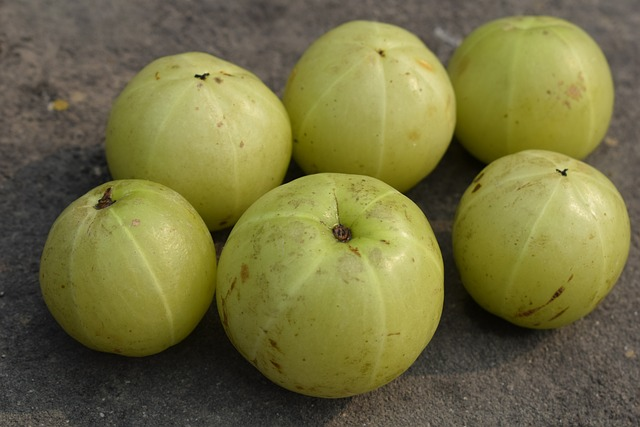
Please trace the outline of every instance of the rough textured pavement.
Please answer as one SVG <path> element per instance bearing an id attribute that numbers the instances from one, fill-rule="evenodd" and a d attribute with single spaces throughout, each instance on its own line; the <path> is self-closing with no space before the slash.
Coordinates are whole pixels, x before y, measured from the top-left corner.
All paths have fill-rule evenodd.
<path id="1" fill-rule="evenodd" d="M 640 9 L 636 0 L 562 0 L 394 1 L 204 1 L 176 0 L 171 2 L 114 0 L 107 2 L 74 1 L 0 0 L 0 357 L 0 425 L 122 425 L 262 425 L 368 425 L 495 426 L 536 425 L 632 426 L 640 424 L 640 268 L 639 126 Z M 225 336 L 213 306 L 194 333 L 179 345 L 153 357 L 131 359 L 87 350 L 67 336 L 48 313 L 40 294 L 37 272 L 42 248 L 51 223 L 67 204 L 109 177 L 103 152 L 105 125 L 111 102 L 139 69 L 157 57 L 193 50 L 210 52 L 255 72 L 279 95 L 297 58 L 315 38 L 340 23 L 355 19 L 372 19 L 396 24 L 416 33 L 446 64 L 457 42 L 479 24 L 498 17 L 523 13 L 558 15 L 580 25 L 598 41 L 610 62 L 616 86 L 615 114 L 605 142 L 585 160 L 608 175 L 626 199 L 632 222 L 632 248 L 626 269 L 613 291 L 589 317 L 554 332 L 519 329 L 481 311 L 464 291 L 451 255 L 451 226 L 456 202 L 481 166 L 454 141 L 438 169 L 407 194 L 423 208 L 438 236 L 446 266 L 446 296 L 442 321 L 431 344 L 404 375 L 383 388 L 361 396 L 337 400 L 317 399 L 290 393 L 268 382 L 232 348 Z M 215 233 L 216 242 L 222 246 L 226 233 Z M 290 177 L 300 173 L 293 167 Z"/>

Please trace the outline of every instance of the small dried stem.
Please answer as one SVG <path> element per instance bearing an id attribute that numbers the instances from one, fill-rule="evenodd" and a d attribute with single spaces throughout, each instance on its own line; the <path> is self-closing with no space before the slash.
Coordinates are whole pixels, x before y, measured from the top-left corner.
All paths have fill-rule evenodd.
<path id="1" fill-rule="evenodd" d="M 106 189 L 106 190 L 102 197 L 98 200 L 97 204 L 93 206 L 95 209 L 100 210 L 108 207 L 115 203 L 115 202 L 116 201 L 111 198 L 112 188 L 110 187 Z"/>

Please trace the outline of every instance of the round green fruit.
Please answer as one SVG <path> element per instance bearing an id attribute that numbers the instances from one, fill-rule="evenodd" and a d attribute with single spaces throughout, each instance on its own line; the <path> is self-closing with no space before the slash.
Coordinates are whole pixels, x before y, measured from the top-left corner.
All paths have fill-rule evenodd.
<path id="1" fill-rule="evenodd" d="M 40 267 L 40 284 L 44 300 L 54 318 L 70 336 L 91 349 L 129 356 L 144 356 L 157 353 L 181 341 L 195 328 L 212 302 L 215 288 L 216 254 L 211 234 L 193 207 L 178 193 L 163 185 L 143 180 L 119 180 L 100 185 L 70 204 L 55 221 L 49 233 L 42 255 Z"/>
<path id="2" fill-rule="evenodd" d="M 456 137 L 471 154 L 482 161 L 488 163 L 502 156 L 527 149 L 541 149 L 560 152 L 581 160 L 599 145 L 606 133 L 612 116 L 614 97 L 613 81 L 606 58 L 597 43 L 579 27 L 559 18 L 544 16 L 518 16 L 499 19 L 482 25 L 466 37 L 454 53 L 448 65 L 448 71 L 457 97 L 457 112 Z"/>
<path id="3" fill-rule="evenodd" d="M 430 341 L 438 325 L 443 305 L 443 262 L 440 250 L 428 221 L 418 206 L 394 188 L 372 177 L 332 173 L 322 173 L 303 177 L 270 191 L 249 208 L 234 227 L 223 249 L 219 263 L 217 291 L 217 307 L 226 333 L 239 352 L 270 380 L 287 389 L 306 395 L 331 398 L 345 397 L 370 391 L 391 381 L 409 368 Z"/>
<path id="4" fill-rule="evenodd" d="M 260 196 L 282 182 L 291 159 L 291 129 L 287 113 L 278 97 L 253 74 L 235 65 L 205 53 L 189 52 L 155 60 L 145 67 L 130 81 L 114 103 L 108 122 L 106 136 L 106 155 L 109 169 L 114 179 L 137 178 L 147 179 L 164 184 L 179 192 L 194 206 L 211 231 L 231 226 L 248 206 Z"/>
<path id="5" fill-rule="evenodd" d="M 335 28 L 317 39 L 304 53 L 292 71 L 284 91 L 283 100 L 291 119 L 294 140 L 293 157 L 306 173 L 333 172 L 360 174 L 376 177 L 403 192 L 411 188 L 432 171 L 440 161 L 451 141 L 455 124 L 455 96 L 446 71 L 436 56 L 413 34 L 394 25 L 367 21 L 351 21 Z"/>
<path id="6" fill-rule="evenodd" d="M 461 198 L 454 221 L 452 234 L 454 257 L 464 286 L 476 302 L 486 310 L 519 326 L 541 329 L 555 328 L 567 325 L 589 314 L 611 290 L 622 272 L 629 254 L 630 242 L 630 223 L 624 200 L 609 179 L 593 167 L 563 154 L 541 150 L 526 150 L 499 159 L 486 166 L 473 181 Z"/>

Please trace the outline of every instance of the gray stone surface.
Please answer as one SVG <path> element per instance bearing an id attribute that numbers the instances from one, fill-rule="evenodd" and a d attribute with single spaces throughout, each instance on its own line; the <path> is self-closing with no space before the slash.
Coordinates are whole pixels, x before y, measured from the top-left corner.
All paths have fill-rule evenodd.
<path id="1" fill-rule="evenodd" d="M 544 425 L 639 426 L 640 408 L 640 271 L 639 127 L 640 9 L 636 0 L 562 0 L 394 1 L 194 1 L 115 0 L 107 2 L 63 0 L 0 1 L 0 425 L 123 425 L 324 425 L 539 426 Z M 253 71 L 280 95 L 290 69 L 310 42 L 329 29 L 351 19 L 372 19 L 397 24 L 417 34 L 446 63 L 458 40 L 477 26 L 496 17 L 525 13 L 557 15 L 580 25 L 598 41 L 610 61 L 616 85 L 616 110 L 606 141 L 585 160 L 609 176 L 626 199 L 632 222 L 632 249 L 626 269 L 613 291 L 590 316 L 565 328 L 546 332 L 519 329 L 481 311 L 464 291 L 451 255 L 451 226 L 456 202 L 481 166 L 454 141 L 438 169 L 407 194 L 423 208 L 438 235 L 446 266 L 446 299 L 442 320 L 434 339 L 413 366 L 397 380 L 374 392 L 342 400 L 315 399 L 285 391 L 266 380 L 232 348 L 225 336 L 213 306 L 194 333 L 178 345 L 156 356 L 132 359 L 90 351 L 69 338 L 54 321 L 41 298 L 37 277 L 39 259 L 49 227 L 65 205 L 109 177 L 103 151 L 105 126 L 110 104 L 127 81 L 142 67 L 157 57 L 192 50 L 208 51 Z M 53 111 L 49 104 L 57 98 L 70 102 L 67 111 Z M 226 233 L 215 233 L 216 242 L 222 246 Z M 293 166 L 290 177 L 300 173 Z"/>

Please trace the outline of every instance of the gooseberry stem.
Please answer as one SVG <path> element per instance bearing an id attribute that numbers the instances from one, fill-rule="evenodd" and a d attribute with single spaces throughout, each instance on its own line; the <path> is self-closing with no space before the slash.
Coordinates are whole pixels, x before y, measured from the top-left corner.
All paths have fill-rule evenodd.
<path id="1" fill-rule="evenodd" d="M 115 203 L 115 202 L 116 201 L 111 198 L 112 188 L 111 187 L 107 188 L 103 195 L 98 201 L 96 205 L 94 205 L 95 210 L 100 210 L 108 207 Z"/>
<path id="2" fill-rule="evenodd" d="M 336 224 L 332 229 L 333 234 L 336 239 L 340 242 L 346 243 L 346 242 L 350 241 L 352 236 L 350 228 L 347 227 L 341 224 Z"/>

